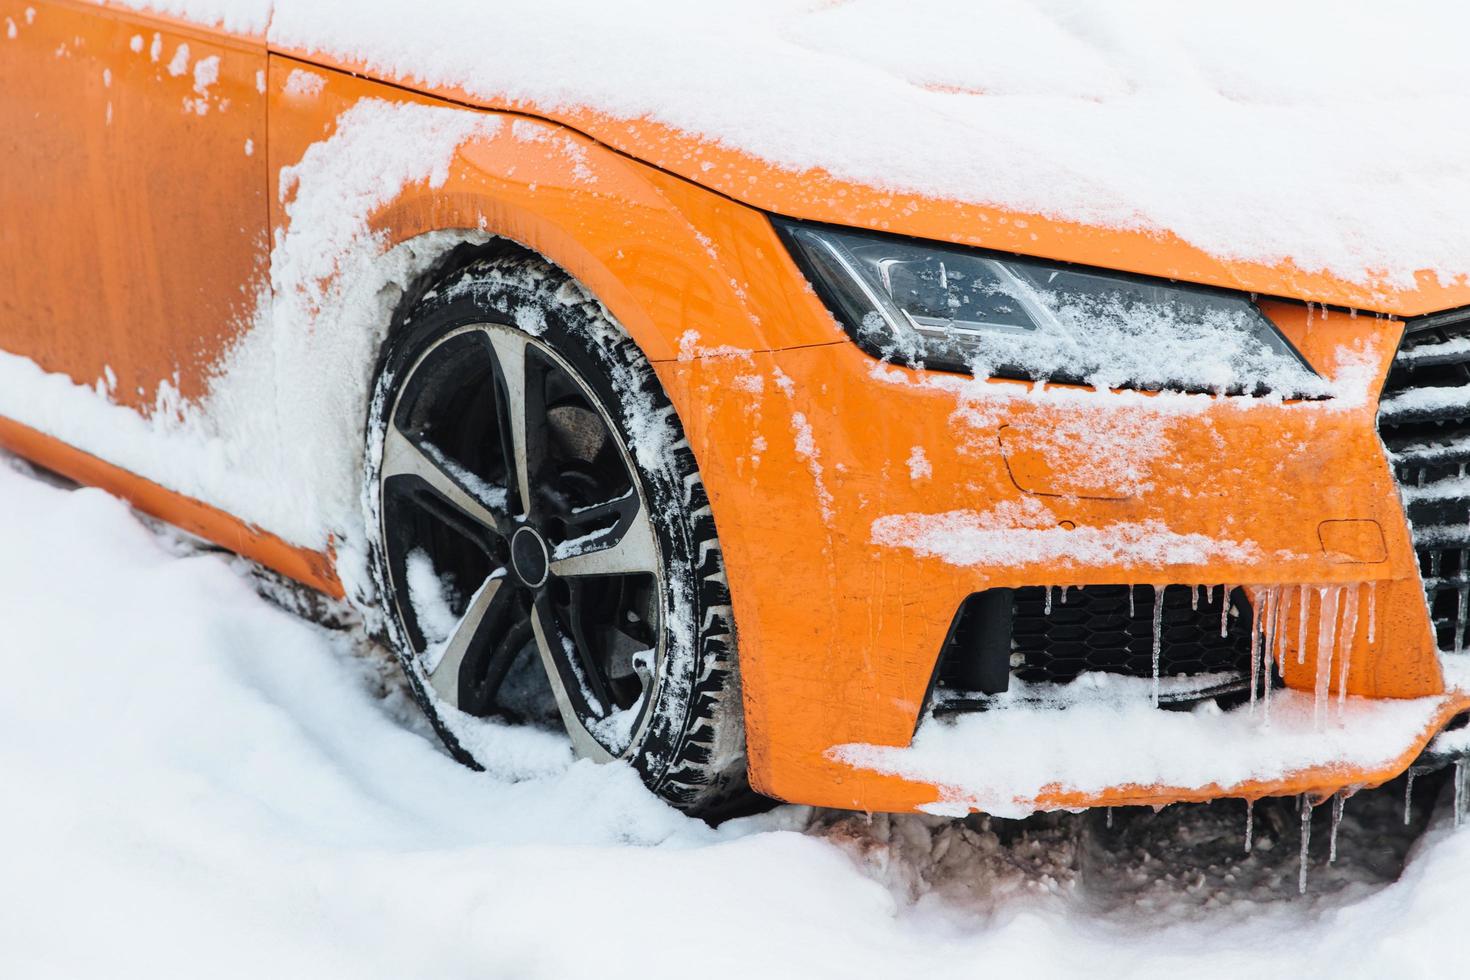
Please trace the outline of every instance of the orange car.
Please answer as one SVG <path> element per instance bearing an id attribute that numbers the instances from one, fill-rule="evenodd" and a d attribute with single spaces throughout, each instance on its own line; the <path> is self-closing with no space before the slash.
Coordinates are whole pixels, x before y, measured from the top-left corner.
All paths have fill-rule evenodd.
<path id="1" fill-rule="evenodd" d="M 869 810 L 996 813 L 1288 794 L 1317 799 L 1390 780 L 1417 760 L 1455 758 L 1470 682 L 1454 657 L 1467 642 L 1470 283 L 1426 273 L 1412 283 L 1364 282 L 1286 263 L 1218 257 L 1170 233 L 1089 225 L 785 165 L 673 126 L 562 101 L 496 96 L 273 34 L 269 4 L 0 1 L 0 445 L 354 606 L 393 649 L 446 746 L 466 764 L 487 764 L 504 720 L 564 726 L 579 755 L 631 762 L 654 793 L 691 812 L 719 816 L 755 791 L 786 801 Z"/>

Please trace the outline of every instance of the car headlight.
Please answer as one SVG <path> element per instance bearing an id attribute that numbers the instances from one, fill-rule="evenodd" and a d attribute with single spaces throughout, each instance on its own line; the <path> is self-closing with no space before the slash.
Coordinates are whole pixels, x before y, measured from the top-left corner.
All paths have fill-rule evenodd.
<path id="1" fill-rule="evenodd" d="M 1107 388 L 1167 389 L 1237 394 L 1277 392 L 1287 397 L 1321 397 L 1328 388 L 1303 357 L 1248 298 L 1227 292 L 946 245 L 773 218 L 777 230 L 827 306 L 858 343 L 871 353 L 903 364 L 993 376 L 1087 384 Z"/>

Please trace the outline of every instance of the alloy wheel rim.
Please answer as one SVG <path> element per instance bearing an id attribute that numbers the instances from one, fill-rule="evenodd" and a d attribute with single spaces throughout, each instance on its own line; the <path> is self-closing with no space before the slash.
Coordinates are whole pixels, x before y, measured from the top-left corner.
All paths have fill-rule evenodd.
<path id="1" fill-rule="evenodd" d="M 663 625 L 668 586 L 645 494 L 629 452 L 602 401 L 571 365 L 544 342 L 503 324 L 483 323 L 456 328 L 434 342 L 403 375 L 385 420 L 378 484 L 379 521 L 392 610 L 417 656 L 429 686 L 442 700 L 474 716 L 493 713 L 500 688 L 527 644 L 534 644 L 561 718 L 578 755 L 603 761 L 628 755 L 641 740 L 655 703 L 666 642 Z M 407 563 L 417 550 L 438 568 L 469 568 L 457 575 L 453 626 L 443 635 L 432 635 L 416 605 Z M 482 423 L 450 439 L 461 451 L 435 444 L 441 435 L 457 431 L 455 382 L 488 385 L 491 396 L 477 395 Z"/>

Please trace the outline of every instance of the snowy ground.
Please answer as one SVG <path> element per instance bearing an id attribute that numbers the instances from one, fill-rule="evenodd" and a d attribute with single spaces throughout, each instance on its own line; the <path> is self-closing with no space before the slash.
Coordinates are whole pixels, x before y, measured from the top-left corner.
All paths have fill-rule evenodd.
<path id="1" fill-rule="evenodd" d="M 712 830 L 652 801 L 626 769 L 569 762 L 564 744 L 548 734 L 504 731 L 506 771 L 479 775 L 455 765 L 436 745 L 381 654 L 348 631 L 324 630 L 260 598 L 245 565 L 144 526 L 119 502 L 96 490 L 70 490 L 0 456 L 0 652 L 8 677 L 0 693 L 0 882 L 0 973 L 7 977 L 150 976 L 552 977 L 988 977 L 1010 969 L 1109 975 L 1239 975 L 1283 969 L 1290 975 L 1441 976 L 1469 958 L 1470 834 L 1453 831 L 1441 780 L 1420 780 L 1412 825 L 1403 826 L 1402 785 L 1349 800 L 1334 865 L 1327 867 L 1327 807 L 1316 815 L 1309 894 L 1296 896 L 1299 823 L 1289 802 L 1256 807 L 1254 853 L 1244 856 L 1242 803 L 1133 812 L 1037 818 L 1024 822 L 868 817 L 787 807 Z"/>

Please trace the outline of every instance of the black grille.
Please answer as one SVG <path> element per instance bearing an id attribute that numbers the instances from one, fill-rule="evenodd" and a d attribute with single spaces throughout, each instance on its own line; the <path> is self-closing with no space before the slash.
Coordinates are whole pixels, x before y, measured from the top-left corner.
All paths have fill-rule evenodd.
<path id="1" fill-rule="evenodd" d="M 1410 320 L 1382 393 L 1378 423 L 1380 435 L 1388 449 L 1404 500 L 1439 646 L 1445 650 L 1462 650 L 1467 644 L 1467 612 L 1470 608 L 1470 479 L 1466 478 L 1470 455 L 1470 308 Z"/>
<path id="2" fill-rule="evenodd" d="M 1062 603 L 1062 589 L 1053 590 L 1050 614 L 1046 612 L 1045 588 L 1017 589 L 1012 643 L 1025 662 L 1013 668 L 1013 675 L 1028 681 L 1067 682 L 1088 671 L 1101 671 L 1141 677 L 1152 677 L 1154 589 L 1135 586 L 1130 614 L 1128 586 L 1095 586 L 1068 590 Z M 1249 668 L 1249 603 L 1241 589 L 1230 592 L 1233 615 L 1227 616 L 1226 636 L 1221 636 L 1221 589 L 1207 593 L 1180 586 L 1164 590 L 1159 674 L 1166 677 L 1238 671 L 1245 675 Z"/>
<path id="3" fill-rule="evenodd" d="M 992 694 L 1006 689 L 1007 675 L 1031 682 L 1067 683 L 1088 672 L 1105 672 L 1141 677 L 1152 677 L 1154 588 L 1106 585 L 1067 588 L 1027 587 L 978 593 L 966 600 L 956 620 L 940 664 L 939 687 L 957 691 L 979 691 Z M 1160 676 L 1171 677 L 1229 673 L 1245 681 L 1250 670 L 1250 604 L 1242 589 L 1231 590 L 1224 637 L 1221 632 L 1223 589 L 1173 586 L 1164 590 L 1160 637 Z M 981 658 L 1009 657 L 1001 671 L 987 670 Z M 1007 602 L 995 603 L 996 594 L 1004 594 Z"/>

